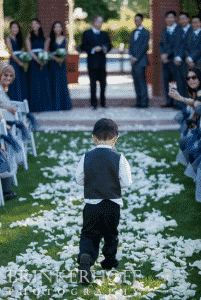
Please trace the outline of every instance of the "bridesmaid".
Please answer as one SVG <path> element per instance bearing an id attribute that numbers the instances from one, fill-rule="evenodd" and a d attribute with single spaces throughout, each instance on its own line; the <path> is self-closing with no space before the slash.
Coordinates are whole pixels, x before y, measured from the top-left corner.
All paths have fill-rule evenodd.
<path id="1" fill-rule="evenodd" d="M 36 18 L 31 21 L 31 31 L 28 35 L 26 39 L 26 46 L 29 53 L 31 53 L 33 60 L 29 63 L 28 74 L 28 95 L 29 107 L 31 112 L 36 112 L 49 111 L 53 110 L 53 98 L 50 79 L 47 64 L 39 61 L 37 54 L 44 49 L 45 40 L 43 32 L 40 21 Z M 40 68 L 42 65 L 43 69 L 41 71 Z"/>
<path id="2" fill-rule="evenodd" d="M 51 78 L 52 89 L 53 93 L 54 105 L 53 109 L 56 110 L 70 110 L 72 109 L 72 105 L 71 100 L 68 89 L 68 84 L 67 80 L 66 71 L 65 59 L 54 56 L 51 57 L 54 59 L 49 62 L 49 71 Z M 56 21 L 52 26 L 51 33 L 50 31 L 50 36 L 47 40 L 45 47 L 45 51 L 49 52 L 47 51 L 53 52 L 58 49 L 61 48 L 65 48 L 67 52 L 68 50 L 68 42 L 63 33 L 63 26 L 61 22 L 60 21 Z M 58 63 L 62 63 L 61 67 Z"/>
<path id="3" fill-rule="evenodd" d="M 23 67 L 24 69 L 24 63 L 19 59 L 17 55 L 19 55 L 23 50 L 23 41 L 21 31 L 21 29 L 18 23 L 14 21 L 13 20 L 10 24 L 10 30 L 11 34 L 6 39 L 6 44 L 8 48 L 11 55 L 10 61 L 10 65 L 12 65 L 15 71 L 15 79 L 14 81 L 9 87 L 8 95 L 11 100 L 22 101 L 25 99 L 28 99 L 27 84 L 26 76 Z"/>

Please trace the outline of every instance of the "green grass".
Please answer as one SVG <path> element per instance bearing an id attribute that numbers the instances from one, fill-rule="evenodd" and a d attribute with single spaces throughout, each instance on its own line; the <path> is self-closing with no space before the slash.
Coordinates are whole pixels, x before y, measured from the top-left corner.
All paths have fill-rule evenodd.
<path id="1" fill-rule="evenodd" d="M 79 236 L 79 232 L 75 230 L 73 234 L 66 235 L 62 229 L 55 225 L 50 233 L 56 240 L 59 245 L 54 240 L 47 242 L 47 246 L 43 246 L 46 242 L 48 229 L 42 229 L 37 226 L 19 226 L 11 228 L 10 223 L 30 218 L 32 214 L 43 216 L 44 211 L 54 212 L 59 219 L 59 213 L 68 214 L 69 221 L 67 229 L 73 230 L 78 223 L 82 215 L 83 195 L 78 186 L 77 197 L 70 200 L 68 196 L 74 188 L 73 183 L 66 190 L 64 185 L 52 192 L 47 190 L 43 193 L 54 196 L 50 199 L 34 199 L 30 194 L 34 193 L 40 184 L 45 185 L 49 183 L 51 188 L 53 183 L 61 181 L 70 183 L 72 171 L 70 166 L 77 165 L 77 161 L 73 162 L 73 155 L 68 159 L 59 157 L 64 150 L 75 152 L 79 157 L 93 145 L 91 137 L 83 132 L 70 132 L 68 133 L 36 133 L 35 138 L 38 155 L 37 159 L 29 154 L 28 160 L 29 168 L 26 172 L 21 165 L 17 174 L 19 186 L 12 189 L 18 194 L 18 198 L 10 201 L 6 201 L 4 207 L 0 207 L 0 252 L 0 275 L 2 266 L 7 267 L 10 262 L 16 263 L 16 257 L 26 253 L 26 249 L 30 248 L 30 243 L 37 242 L 34 251 L 40 254 L 40 248 L 48 250 L 44 255 L 57 261 L 64 261 L 59 270 L 65 275 L 69 275 L 69 271 L 65 269 L 66 258 L 61 259 L 60 254 L 64 245 L 71 245 L 73 236 Z M 179 238 L 196 240 L 201 239 L 201 204 L 195 201 L 195 182 L 184 175 L 185 168 L 181 165 L 174 164 L 178 151 L 179 132 L 159 132 L 155 133 L 141 132 L 135 132 L 121 133 L 116 147 L 117 151 L 124 153 L 133 169 L 138 167 L 139 161 L 133 159 L 132 152 L 145 153 L 159 162 L 165 158 L 167 166 L 157 166 L 153 168 L 151 165 L 144 169 L 147 179 L 154 175 L 157 179 L 153 187 L 155 191 L 159 188 L 158 175 L 163 174 L 174 184 L 183 184 L 185 188 L 178 194 L 173 194 L 155 201 L 151 195 L 145 193 L 146 201 L 151 206 L 135 207 L 132 212 L 133 216 L 139 215 L 136 221 L 145 222 L 145 212 L 152 213 L 153 209 L 160 211 L 162 216 L 168 220 L 167 215 L 175 220 L 178 226 L 166 227 L 160 233 L 164 239 L 168 236 Z M 60 299 L 76 299 L 80 297 L 84 299 L 99 299 L 95 294 L 110 295 L 121 289 L 123 290 L 123 295 L 131 295 L 131 299 L 144 299 L 141 297 L 149 292 L 144 290 L 140 295 L 125 282 L 117 283 L 111 286 L 112 279 L 106 277 L 101 286 L 93 282 L 85 289 L 80 284 L 76 285 L 74 290 L 69 278 L 64 279 L 68 284 L 68 290 Z M 120 242 L 119 248 L 124 254 L 116 272 L 123 272 L 126 263 L 130 262 L 136 268 L 142 272 L 143 278 L 136 277 L 136 280 L 151 288 L 158 287 L 164 282 L 167 286 L 167 281 L 157 277 L 158 271 L 152 271 L 152 259 L 144 261 L 141 258 L 138 262 L 130 257 L 132 249 L 126 251 L 126 245 L 123 249 Z M 201 260 L 201 253 L 199 252 L 186 257 L 187 266 L 186 270 L 188 274 L 186 281 L 192 284 L 196 284 L 196 295 L 187 299 L 201 299 L 201 282 L 198 268 L 189 266 L 197 260 Z M 52 178 L 47 178 L 55 174 L 50 170 L 41 170 L 41 168 L 60 166 L 59 161 L 70 167 L 66 177 L 59 174 Z M 57 293 L 53 291 L 55 278 L 50 282 L 46 277 L 42 276 L 43 286 L 47 285 L 49 291 L 39 298 L 44 300 L 55 299 L 52 295 Z M 140 197 L 140 190 L 133 185 L 133 190 L 125 189 L 122 195 L 124 205 L 122 212 L 129 207 L 129 194 L 135 194 Z M 33 274 L 33 270 L 40 270 L 47 267 L 47 263 L 37 266 L 39 259 L 34 259 L 30 265 L 19 261 L 20 266 L 25 266 L 29 274 Z M 78 267 L 76 263 L 76 253 L 72 253 L 71 257 L 74 261 L 71 270 Z M 157 294 L 154 299 L 162 299 L 168 295 L 152 291 Z M 27 292 L 29 299 L 39 299 L 33 293 Z M 0 288 L 13 286 L 8 282 L 3 284 L 0 282 Z M 100 265 L 95 263 L 94 270 L 101 271 Z M 79 239 L 72 242 L 74 247 L 79 246 Z M 128 232 L 138 235 L 134 228 L 130 228 Z M 146 247 L 142 248 L 135 251 L 146 253 Z M 127 233 L 127 229 L 120 229 L 120 235 Z M 134 282 L 134 275 L 129 273 L 131 282 Z M 20 196 L 27 199 L 24 201 L 19 201 Z M 168 260 L 172 261 L 171 254 L 167 255 Z M 57 237 L 64 233 L 64 239 Z M 23 289 L 29 284 L 24 282 Z M 128 221 L 122 219 L 122 225 Z M 163 249 L 170 249 L 169 244 Z M 173 294 L 171 299 L 178 299 Z M 74 277 L 73 281 L 77 282 L 78 278 Z M 76 216 L 73 215 L 73 210 L 76 210 Z M 73 141 L 77 141 L 77 145 L 73 145 Z M 31 205 L 37 201 L 36 207 Z M 143 234 L 141 240 L 147 236 Z M 175 261 L 176 266 L 181 265 Z M 125 241 L 129 246 L 130 241 Z M 176 247 L 176 242 L 171 244 Z M 168 199 L 170 203 L 165 204 Z M 67 254 L 70 251 L 68 247 Z M 24 299 L 22 295 L 20 299 Z"/>

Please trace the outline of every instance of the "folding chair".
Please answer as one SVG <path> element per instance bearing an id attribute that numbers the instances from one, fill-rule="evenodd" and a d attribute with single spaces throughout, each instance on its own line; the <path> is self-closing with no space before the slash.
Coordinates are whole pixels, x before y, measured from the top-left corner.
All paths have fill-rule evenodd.
<path id="1" fill-rule="evenodd" d="M 28 102 L 26 99 L 21 102 L 19 101 L 13 101 L 15 100 L 10 101 L 12 105 L 16 106 L 18 110 L 18 112 L 17 112 L 19 120 L 23 121 L 24 122 L 28 125 L 28 130 L 29 142 L 31 146 L 32 147 L 27 147 L 28 152 L 33 154 L 34 157 L 38 156 L 37 155 L 35 143 L 33 132 L 32 133 L 30 121 L 27 117 L 27 113 L 29 113 L 29 107 Z"/>
<path id="2" fill-rule="evenodd" d="M 15 155 L 14 151 L 11 146 L 7 144 L 6 147 L 7 151 L 8 161 L 10 168 L 10 172 L 0 173 L 0 206 L 4 206 L 4 198 L 3 194 L 1 178 L 3 178 L 12 177 L 14 185 L 18 186 L 16 174 L 17 172 L 17 165 L 15 159 Z M 1 120 L 0 125 L 0 135 L 7 135 L 7 131 L 6 124 L 5 120 Z M 2 148 L 3 147 L 5 146 L 4 139 L 2 138 L 0 138 L 0 143 Z"/>
<path id="3" fill-rule="evenodd" d="M 12 127 L 11 131 L 13 138 L 17 140 L 17 141 L 20 145 L 22 149 L 22 153 L 18 153 L 20 154 L 16 156 L 16 161 L 17 159 L 18 164 L 22 163 L 24 167 L 25 171 L 26 170 L 28 169 L 27 156 L 27 151 L 26 146 L 23 141 L 22 139 L 22 135 L 21 130 L 17 129 L 15 123 Z M 7 121 L 15 121 L 19 120 L 17 114 L 14 115 L 7 110 L 5 109 L 0 110 L 2 111 L 4 118 Z"/>

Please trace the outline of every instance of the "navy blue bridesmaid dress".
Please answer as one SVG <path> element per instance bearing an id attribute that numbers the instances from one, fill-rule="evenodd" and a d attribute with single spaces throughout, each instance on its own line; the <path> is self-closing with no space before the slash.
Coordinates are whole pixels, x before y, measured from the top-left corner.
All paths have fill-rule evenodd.
<path id="1" fill-rule="evenodd" d="M 27 82 L 26 74 L 21 66 L 20 67 L 16 61 L 11 57 L 10 60 L 10 65 L 12 65 L 15 71 L 15 79 L 13 83 L 9 85 L 8 95 L 11 100 L 19 101 L 23 101 L 24 99 L 28 99 Z M 21 51 L 21 49 L 19 49 L 18 42 L 10 38 L 13 50 L 13 52 L 17 51 Z M 19 56 L 17 53 L 16 56 Z"/>
<path id="2" fill-rule="evenodd" d="M 53 94 L 54 103 L 53 108 L 53 110 L 68 110 L 72 109 L 72 105 L 71 100 L 68 89 L 68 85 L 66 73 L 66 69 L 65 60 L 60 67 L 56 61 L 52 60 L 49 63 L 49 71 L 51 78 L 51 82 Z M 66 39 L 64 39 L 62 43 L 60 45 L 55 42 L 54 45 L 54 52 L 57 49 L 66 47 Z"/>
<path id="3" fill-rule="evenodd" d="M 53 109 L 53 98 L 50 79 L 48 68 L 47 64 L 44 65 L 42 70 L 40 70 L 40 66 L 33 58 L 32 60 L 29 64 L 28 73 L 28 99 L 30 112 L 35 112 L 52 111 Z M 31 43 L 31 47 L 34 54 L 38 56 L 39 51 L 44 49 L 44 41 L 37 38 L 32 42 Z"/>

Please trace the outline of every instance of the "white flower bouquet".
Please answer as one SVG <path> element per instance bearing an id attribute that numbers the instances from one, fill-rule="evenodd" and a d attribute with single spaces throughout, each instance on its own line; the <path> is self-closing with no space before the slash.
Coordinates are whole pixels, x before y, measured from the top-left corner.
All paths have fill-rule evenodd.
<path id="1" fill-rule="evenodd" d="M 24 66 L 24 71 L 27 72 L 29 64 L 29 63 L 32 59 L 32 57 L 30 53 L 28 52 L 23 52 L 19 55 L 19 59 L 24 63 L 25 67 Z"/>
<path id="2" fill-rule="evenodd" d="M 56 56 L 60 58 L 64 59 L 67 54 L 67 52 L 65 48 L 62 48 L 58 49 L 55 51 L 51 53 L 53 54 L 51 55 Z M 59 63 L 60 68 L 62 64 L 63 63 Z"/>
<path id="3" fill-rule="evenodd" d="M 51 58 L 48 52 L 42 51 L 38 53 L 38 58 L 40 62 L 44 62 L 44 63 L 48 62 Z M 42 68 L 44 67 L 40 66 L 40 70 L 42 70 Z"/>

